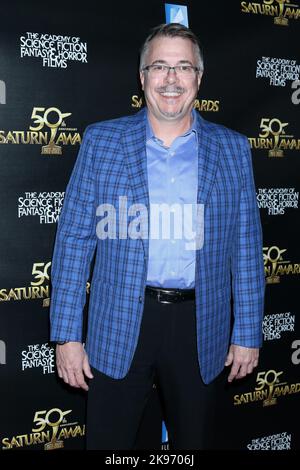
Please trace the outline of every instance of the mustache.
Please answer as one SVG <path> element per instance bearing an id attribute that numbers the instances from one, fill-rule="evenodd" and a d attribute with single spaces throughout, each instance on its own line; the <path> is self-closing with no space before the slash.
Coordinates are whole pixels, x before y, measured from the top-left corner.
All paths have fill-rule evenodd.
<path id="1" fill-rule="evenodd" d="M 178 86 L 173 86 L 168 85 L 164 86 L 161 86 L 156 88 L 156 91 L 160 93 L 164 93 L 167 92 L 171 93 L 175 92 L 176 93 L 184 93 L 185 91 L 186 90 L 182 87 Z"/>

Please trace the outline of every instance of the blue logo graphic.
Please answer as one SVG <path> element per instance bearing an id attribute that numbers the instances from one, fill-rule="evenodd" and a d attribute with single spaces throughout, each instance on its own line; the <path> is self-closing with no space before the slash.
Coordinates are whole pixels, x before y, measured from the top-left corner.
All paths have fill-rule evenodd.
<path id="1" fill-rule="evenodd" d="M 164 422 L 162 422 L 162 442 L 163 444 L 168 442 L 168 433 Z"/>
<path id="2" fill-rule="evenodd" d="M 167 23 L 179 23 L 187 27 L 189 27 L 188 20 L 188 15 L 187 6 L 170 4 L 165 4 L 166 22 Z"/>

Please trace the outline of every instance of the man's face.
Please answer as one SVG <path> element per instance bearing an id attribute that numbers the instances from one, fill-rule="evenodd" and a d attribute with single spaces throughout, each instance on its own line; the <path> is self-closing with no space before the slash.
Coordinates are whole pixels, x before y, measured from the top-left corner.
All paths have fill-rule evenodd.
<path id="1" fill-rule="evenodd" d="M 148 109 L 151 116 L 160 121 L 180 121 L 190 115 L 198 90 L 201 80 L 202 73 L 195 72 L 190 76 L 183 76 L 174 72 L 174 70 L 170 70 L 165 76 L 155 76 L 149 71 L 140 72 L 141 83 L 143 88 Z M 158 64 L 165 64 L 170 66 L 181 65 L 189 65 L 196 66 L 198 65 L 194 50 L 194 45 L 190 40 L 177 37 L 172 38 L 166 37 L 157 37 L 152 40 L 145 58 L 145 65 Z"/>

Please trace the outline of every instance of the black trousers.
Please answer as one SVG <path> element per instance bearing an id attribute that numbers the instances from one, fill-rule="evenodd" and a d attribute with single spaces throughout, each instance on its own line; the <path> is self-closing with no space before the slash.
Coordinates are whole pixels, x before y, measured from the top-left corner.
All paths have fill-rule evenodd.
<path id="1" fill-rule="evenodd" d="M 197 356 L 195 305 L 195 300 L 169 304 L 158 303 L 156 299 L 146 294 L 144 310 L 138 343 L 129 372 L 123 379 L 114 379 L 92 368 L 94 379 L 90 380 L 87 405 L 87 450 L 107 449 L 114 450 L 134 449 L 135 440 L 145 407 L 152 390 L 154 378 L 155 378 L 160 396 L 168 432 L 170 449 L 206 449 L 212 437 L 213 414 L 215 406 L 216 380 L 208 385 L 204 384 L 200 375 Z"/>

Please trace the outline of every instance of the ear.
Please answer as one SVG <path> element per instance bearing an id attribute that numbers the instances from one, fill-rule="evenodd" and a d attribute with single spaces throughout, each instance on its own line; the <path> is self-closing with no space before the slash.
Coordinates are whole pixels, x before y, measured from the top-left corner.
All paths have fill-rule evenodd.
<path id="1" fill-rule="evenodd" d="M 139 76 L 140 76 L 140 80 L 142 88 L 143 91 L 144 89 L 144 82 L 145 78 L 144 73 L 143 71 L 140 71 Z"/>
<path id="2" fill-rule="evenodd" d="M 199 89 L 201 82 L 203 74 L 203 72 L 199 72 L 198 75 L 197 82 L 198 80 L 198 89 Z"/>

